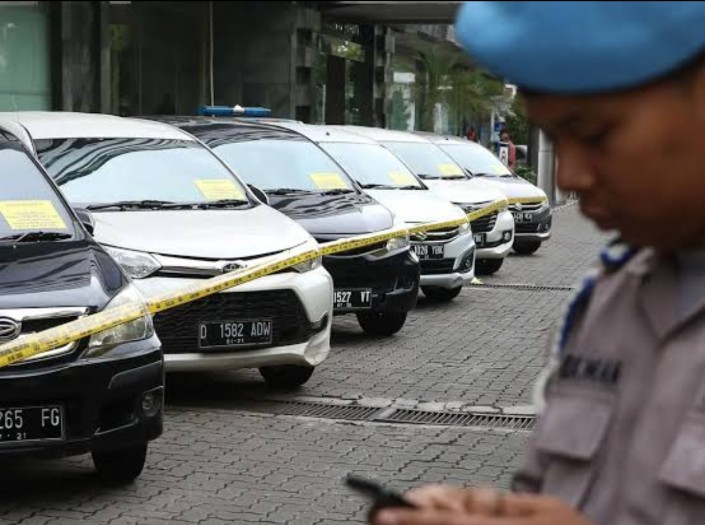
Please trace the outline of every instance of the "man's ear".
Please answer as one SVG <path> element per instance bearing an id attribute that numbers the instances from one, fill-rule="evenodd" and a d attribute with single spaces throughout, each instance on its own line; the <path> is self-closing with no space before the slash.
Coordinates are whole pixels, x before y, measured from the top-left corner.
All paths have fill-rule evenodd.
<path id="1" fill-rule="evenodd" d="M 691 84 L 691 94 L 693 105 L 693 111 L 700 122 L 705 123 L 705 60 L 701 60 L 695 71 L 693 73 Z"/>

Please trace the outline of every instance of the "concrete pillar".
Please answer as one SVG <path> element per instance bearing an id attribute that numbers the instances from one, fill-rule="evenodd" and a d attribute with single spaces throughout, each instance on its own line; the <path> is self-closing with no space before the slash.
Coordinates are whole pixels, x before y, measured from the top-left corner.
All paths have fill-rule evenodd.
<path id="1" fill-rule="evenodd" d="M 556 204 L 555 170 L 554 167 L 554 148 L 552 142 L 543 131 L 539 131 L 538 144 L 538 186 L 545 191 L 551 204 Z"/>
<path id="2" fill-rule="evenodd" d="M 345 97 L 346 63 L 345 59 L 330 54 L 327 58 L 326 103 L 325 110 L 325 116 L 326 124 L 345 124 Z"/>
<path id="3" fill-rule="evenodd" d="M 100 8 L 99 4 L 87 1 L 69 1 L 61 3 L 61 65 L 61 96 L 60 109 L 67 111 L 92 112 L 101 109 L 101 99 L 99 83 L 101 77 L 99 54 L 96 43 L 100 41 L 98 37 L 99 32 Z"/>

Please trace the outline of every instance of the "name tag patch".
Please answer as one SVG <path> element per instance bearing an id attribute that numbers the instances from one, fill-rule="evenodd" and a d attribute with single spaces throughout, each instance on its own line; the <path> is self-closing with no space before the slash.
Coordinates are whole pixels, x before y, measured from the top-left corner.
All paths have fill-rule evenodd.
<path id="1" fill-rule="evenodd" d="M 579 356 L 567 354 L 562 360 L 559 372 L 560 379 L 583 380 L 593 382 L 605 385 L 613 386 L 617 384 L 620 377 L 622 362 L 617 360 L 611 360 L 600 358 Z"/>

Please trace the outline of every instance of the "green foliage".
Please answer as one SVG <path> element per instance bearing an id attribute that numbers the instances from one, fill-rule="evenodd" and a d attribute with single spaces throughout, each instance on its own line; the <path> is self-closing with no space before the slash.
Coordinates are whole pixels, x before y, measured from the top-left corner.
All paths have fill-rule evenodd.
<path id="1" fill-rule="evenodd" d="M 506 119 L 506 126 L 514 143 L 517 144 L 528 144 L 530 135 L 530 124 L 523 105 L 519 100 L 515 98 L 512 103 L 511 109 L 515 116 L 508 116 Z"/>
<path id="2" fill-rule="evenodd" d="M 397 89 L 392 93 L 391 102 L 391 129 L 398 130 L 406 130 L 408 121 L 411 115 L 407 104 L 405 100 L 401 89 Z"/>
<path id="3" fill-rule="evenodd" d="M 538 176 L 530 166 L 518 165 L 514 167 L 514 172 L 521 177 L 525 179 L 531 183 L 535 185 L 537 184 Z"/>
<path id="4" fill-rule="evenodd" d="M 490 114 L 493 104 L 492 98 L 503 95 L 503 87 L 502 83 L 476 70 L 471 69 L 464 54 L 439 44 L 421 41 L 416 44 L 416 58 L 420 71 L 417 75 L 415 94 L 420 111 L 419 120 L 419 129 L 433 132 L 434 110 L 437 104 L 444 104 L 449 110 L 455 123 L 464 120 L 478 120 L 486 117 Z"/>

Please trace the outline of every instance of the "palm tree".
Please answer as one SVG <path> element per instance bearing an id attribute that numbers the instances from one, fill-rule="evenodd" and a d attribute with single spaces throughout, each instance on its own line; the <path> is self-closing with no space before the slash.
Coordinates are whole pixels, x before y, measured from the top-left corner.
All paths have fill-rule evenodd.
<path id="1" fill-rule="evenodd" d="M 466 120 L 478 120 L 489 116 L 493 106 L 495 97 L 502 97 L 504 89 L 501 82 L 476 69 L 472 69 L 463 53 L 451 50 L 439 44 L 422 41 L 415 44 L 415 56 L 421 73 L 417 74 L 415 90 L 420 109 L 419 128 L 425 131 L 433 131 L 435 109 L 438 104 L 446 105 L 456 123 Z"/>

